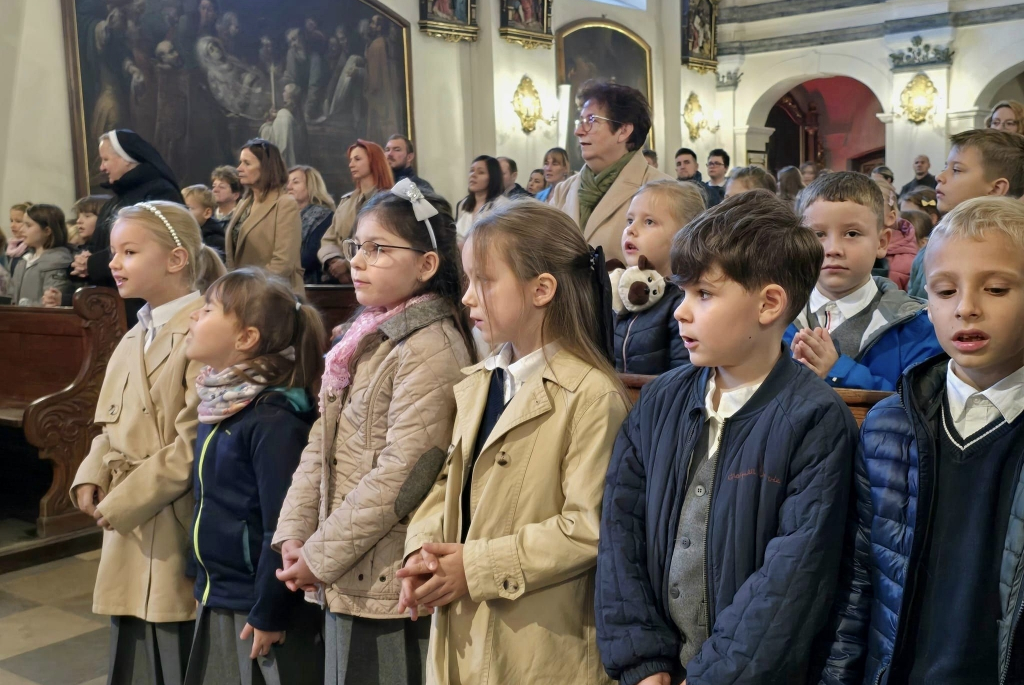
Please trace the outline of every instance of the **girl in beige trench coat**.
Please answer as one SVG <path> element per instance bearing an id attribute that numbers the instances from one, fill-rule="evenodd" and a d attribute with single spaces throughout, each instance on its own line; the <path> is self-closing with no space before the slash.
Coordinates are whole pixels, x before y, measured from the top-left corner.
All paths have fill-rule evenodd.
<path id="1" fill-rule="evenodd" d="M 476 222 L 462 253 L 470 282 L 464 301 L 489 343 L 507 341 L 497 353 L 468 370 L 468 377 L 455 387 L 456 417 L 452 443 L 441 476 L 410 523 L 406 539 L 401 606 L 415 615 L 434 609 L 426 682 L 439 685 L 491 685 L 528 684 L 589 685 L 607 682 L 597 650 L 594 609 L 594 582 L 603 486 L 614 440 L 629 407 L 608 357 L 599 321 L 606 320 L 595 295 L 605 274 L 571 219 L 555 208 L 531 201 L 499 207 Z"/>
<path id="2" fill-rule="evenodd" d="M 95 421 L 103 428 L 78 470 L 71 488 L 72 500 L 105 530 L 93 601 L 93 613 L 112 616 L 110 684 L 181 685 L 195 613 L 191 580 L 184 575 L 189 557 L 188 532 L 192 512 L 191 473 L 198 404 L 194 381 L 201 365 L 186 360 L 185 343 L 191 313 L 204 304 L 195 288 L 197 255 L 203 249 L 199 227 L 186 208 L 171 202 L 155 201 L 121 209 L 111 232 L 111 271 L 122 297 L 145 299 L 138 323 L 126 334 L 111 356 L 97 403 Z"/>

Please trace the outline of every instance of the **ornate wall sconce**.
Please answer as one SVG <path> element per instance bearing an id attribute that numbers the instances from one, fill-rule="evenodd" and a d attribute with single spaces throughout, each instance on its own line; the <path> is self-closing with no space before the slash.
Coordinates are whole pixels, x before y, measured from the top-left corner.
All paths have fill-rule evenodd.
<path id="1" fill-rule="evenodd" d="M 535 130 L 538 121 L 549 121 L 543 117 L 543 108 L 540 95 L 529 76 L 524 75 L 519 83 L 512 100 L 513 109 L 520 120 L 523 132 L 529 134 Z"/>
<path id="2" fill-rule="evenodd" d="M 925 73 L 918 73 L 901 92 L 899 113 L 915 124 L 920 124 L 927 120 L 933 111 L 938 91 L 930 78 Z"/>
<path id="3" fill-rule="evenodd" d="M 683 120 L 687 127 L 691 141 L 696 141 L 705 130 L 712 134 L 716 133 L 720 128 L 720 115 L 715 114 L 714 123 L 709 122 L 704 112 L 696 93 L 691 92 L 685 104 L 683 111 Z"/>

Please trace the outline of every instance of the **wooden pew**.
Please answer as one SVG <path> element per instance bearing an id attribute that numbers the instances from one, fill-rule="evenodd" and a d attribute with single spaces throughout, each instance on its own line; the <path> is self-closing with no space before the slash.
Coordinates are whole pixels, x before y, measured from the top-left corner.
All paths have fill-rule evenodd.
<path id="1" fill-rule="evenodd" d="M 837 388 L 835 390 L 847 405 L 857 422 L 858 426 L 861 425 L 867 413 L 874 405 L 893 393 L 887 392 Z M 618 374 L 634 403 L 638 399 L 641 388 L 648 382 L 652 380 L 657 376 L 649 376 L 626 374 Z"/>
<path id="2" fill-rule="evenodd" d="M 305 291 L 306 297 L 310 304 L 317 308 L 324 320 L 325 327 L 329 335 L 334 327 L 347 321 L 351 315 L 359 305 L 356 299 L 354 287 L 350 285 L 305 285 Z"/>
<path id="3" fill-rule="evenodd" d="M 71 503 L 68 491 L 77 469 L 99 429 L 93 422 L 95 407 L 109 357 L 127 330 L 123 304 L 115 289 L 87 287 L 76 291 L 72 308 L 38 308 L 0 306 L 0 419 L 0 425 L 21 429 L 28 442 L 38 449 L 39 458 L 52 463 L 53 477 L 49 489 L 40 500 L 37 527 L 38 537 L 50 537 L 95 525 L 91 518 L 77 511 Z"/>

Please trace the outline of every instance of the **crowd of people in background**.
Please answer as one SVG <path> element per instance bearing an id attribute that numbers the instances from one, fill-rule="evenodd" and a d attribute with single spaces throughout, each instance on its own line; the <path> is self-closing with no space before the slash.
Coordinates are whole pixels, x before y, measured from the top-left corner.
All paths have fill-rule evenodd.
<path id="1" fill-rule="evenodd" d="M 1018 515 L 1024 430 L 1024 138 L 1020 103 L 997 103 L 984 128 L 956 134 L 940 174 L 922 154 L 902 187 L 890 168 L 833 172 L 812 161 L 771 172 L 758 165 L 732 167 L 728 151 L 714 148 L 702 162 L 689 147 L 676 151 L 673 178 L 644 147 L 653 122 L 644 95 L 621 84 L 590 81 L 579 88 L 575 133 L 585 166 L 574 172 L 565 149 L 552 147 L 533 170 L 506 156 L 479 155 L 470 163 L 465 196 L 451 204 L 415 173 L 416 147 L 407 136 L 353 141 L 346 152 L 354 189 L 335 200 L 317 168 L 287 165 L 277 145 L 253 138 L 205 184 L 183 187 L 155 148 L 130 130 L 108 131 L 97 142 L 108 194 L 83 197 L 66 214 L 53 204 L 20 203 L 10 208 L 11 234 L 0 259 L 0 293 L 15 305 L 62 307 L 82 284 L 117 287 L 133 325 L 109 363 L 96 414 L 102 427 L 71 488 L 72 500 L 105 530 L 93 610 L 112 617 L 110 682 L 190 683 L 596 683 L 614 679 L 626 685 L 787 682 L 1022 682 L 1024 652 L 1017 650 L 1024 546 Z M 332 333 L 304 297 L 306 285 L 351 284 L 361 308 Z M 862 434 L 833 387 L 898 392 L 867 415 Z M 633 406 L 618 374 L 656 375 Z"/>

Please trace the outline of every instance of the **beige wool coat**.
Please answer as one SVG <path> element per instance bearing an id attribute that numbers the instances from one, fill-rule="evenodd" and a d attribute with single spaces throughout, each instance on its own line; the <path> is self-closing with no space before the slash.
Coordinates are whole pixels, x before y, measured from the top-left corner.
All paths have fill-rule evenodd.
<path id="1" fill-rule="evenodd" d="M 235 211 L 225 233 L 225 246 L 226 264 L 228 271 L 247 266 L 262 267 L 288 281 L 296 293 L 304 295 L 303 272 L 301 265 L 301 250 L 302 230 L 300 214 L 295 199 L 282 190 L 270 190 L 262 200 L 257 201 L 254 195 L 244 200 Z M 237 243 L 234 239 L 234 227 L 245 213 L 246 205 L 251 205 L 248 215 L 239 227 Z"/>
<path id="2" fill-rule="evenodd" d="M 472 471 L 471 500 L 472 517 L 463 552 L 469 594 L 438 610 L 433 618 L 426 679 L 432 685 L 507 685 L 515 683 L 557 683 L 561 685 L 588 685 L 610 682 L 602 669 L 596 642 L 594 584 L 603 489 L 613 444 L 629 406 L 612 379 L 563 349 L 553 356 L 542 371 L 527 380 L 508 404 L 486 441 Z M 491 373 L 478 363 L 455 389 L 458 414 L 444 471 L 409 525 L 405 554 L 414 554 L 426 542 L 461 543 L 462 517 L 461 498 L 488 395 Z"/>
<path id="3" fill-rule="evenodd" d="M 148 350 L 144 352 L 145 329 L 139 323 L 125 335 L 110 359 L 97 404 L 95 420 L 103 429 L 79 468 L 70 490 L 75 503 L 74 489 L 83 484 L 96 484 L 107 494 L 97 508 L 115 530 L 104 531 L 101 555 L 93 599 L 93 612 L 101 615 L 132 616 L 154 623 L 192 620 L 194 616 L 193 581 L 184 575 L 189 552 L 193 500 L 191 486 L 193 444 L 196 436 L 198 399 L 194 381 L 202 365 L 185 358 L 185 341 L 192 312 L 204 306 L 202 297 L 180 311 L 160 329 Z"/>
<path id="4" fill-rule="evenodd" d="M 585 238 L 590 245 L 603 247 L 606 259 L 624 259 L 621 248 L 621 238 L 626 225 L 626 216 L 632 196 L 646 183 L 659 180 L 672 180 L 672 177 L 649 165 L 642 154 L 636 154 L 621 171 L 607 192 L 594 209 L 585 227 L 581 227 Z M 548 203 L 564 211 L 578 224 L 580 219 L 579 204 L 580 173 L 576 173 L 553 188 L 548 199 Z"/>
<path id="5" fill-rule="evenodd" d="M 366 202 L 376 194 L 377 190 L 375 188 L 364 194 L 357 189 L 340 198 L 332 223 L 321 239 L 321 245 L 317 255 L 320 262 L 326 266 L 327 262 L 335 258 L 344 258 L 341 242 L 352 237 L 355 232 L 355 224 L 359 211 Z"/>
<path id="6" fill-rule="evenodd" d="M 321 392 L 322 414 L 314 425 L 280 514 L 273 544 L 277 550 L 285 540 L 304 540 L 303 555 L 312 573 L 324 583 L 316 598 L 332 612 L 369 618 L 402 618 L 397 608 L 401 582 L 394 576 L 401 566 L 408 519 L 435 482 L 444 461 L 455 415 L 453 387 L 462 377 L 462 368 L 470 362 L 469 353 L 452 320 L 449 304 L 437 299 L 410 306 L 401 314 L 381 324 L 377 344 L 369 344 L 359 356 L 351 383 L 340 396 Z"/>

